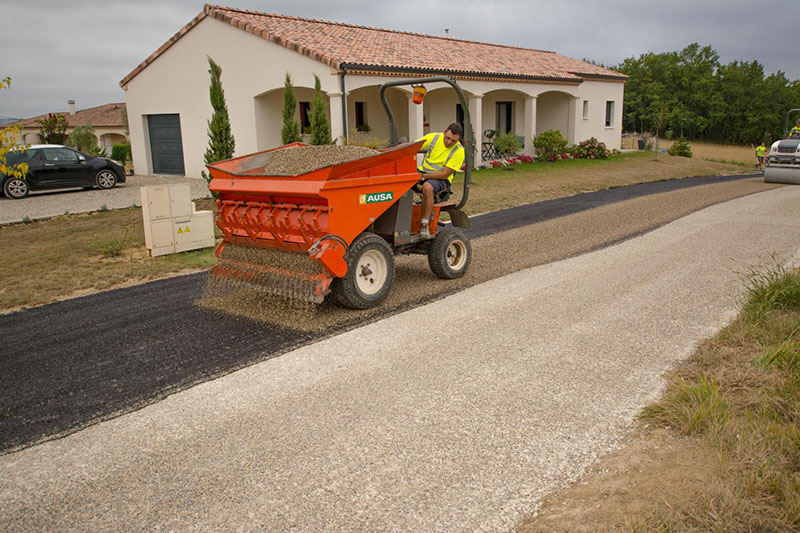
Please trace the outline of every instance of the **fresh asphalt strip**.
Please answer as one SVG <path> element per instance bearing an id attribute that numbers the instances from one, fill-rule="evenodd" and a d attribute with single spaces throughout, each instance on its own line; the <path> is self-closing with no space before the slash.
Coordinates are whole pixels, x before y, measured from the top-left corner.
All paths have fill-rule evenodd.
<path id="1" fill-rule="evenodd" d="M 73 299 L 0 316 L 0 335 L 4 351 L 0 361 L 0 453 L 7 453 L 74 432 L 89 425 L 146 406 L 180 390 L 264 360 L 338 332 L 353 324 L 320 334 L 302 332 L 209 311 L 192 304 L 205 288 L 206 272 L 170 278 Z M 751 174 L 661 181 L 580 194 L 489 213 L 471 219 L 470 238 L 477 238 L 605 205 L 661 192 L 755 177 Z"/>

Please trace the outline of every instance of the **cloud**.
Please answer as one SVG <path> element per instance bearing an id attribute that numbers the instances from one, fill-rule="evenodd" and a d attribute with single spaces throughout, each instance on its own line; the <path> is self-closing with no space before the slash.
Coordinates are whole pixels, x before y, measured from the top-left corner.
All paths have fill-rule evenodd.
<path id="1" fill-rule="evenodd" d="M 733 60 L 759 60 L 768 72 L 785 71 L 790 79 L 800 79 L 800 56 L 792 43 L 800 13 L 800 2 L 793 0 L 774 0 L 767 11 L 757 3 L 738 0 L 674 0 L 670 2 L 652 3 L 630 0 L 608 0 L 602 3 L 579 0 L 463 0 L 456 2 L 437 0 L 374 1 L 352 0 L 276 0 L 267 4 L 260 0 L 237 0 L 234 7 L 427 34 L 444 35 L 446 27 L 454 38 L 552 50 L 578 59 L 589 58 L 609 65 L 649 51 L 660 52 L 679 50 L 693 42 L 714 47 L 724 64 Z M 43 0 L 31 2 L 1 1 L 3 15 L 0 19 L 0 48 L 4 55 L 1 76 L 13 77 L 13 89 L 0 93 L 0 116 L 24 118 L 52 111 L 66 110 L 66 99 L 75 98 L 80 109 L 125 99 L 117 82 L 201 11 L 204 4 L 187 0 L 163 1 L 77 0 L 68 3 Z"/>

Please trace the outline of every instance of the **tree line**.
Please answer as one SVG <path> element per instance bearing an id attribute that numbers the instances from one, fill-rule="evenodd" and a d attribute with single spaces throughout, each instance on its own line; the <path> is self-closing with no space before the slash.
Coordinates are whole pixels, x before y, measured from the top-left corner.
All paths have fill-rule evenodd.
<path id="1" fill-rule="evenodd" d="M 693 43 L 678 52 L 655 53 L 649 52 L 636 57 L 631 57 L 610 68 L 629 76 L 625 89 L 623 112 L 623 130 L 633 132 L 652 132 L 668 138 L 685 137 L 689 139 L 740 144 L 755 144 L 780 138 L 783 134 L 786 112 L 793 108 L 800 108 L 800 81 L 788 79 L 782 71 L 767 75 L 759 61 L 734 61 L 722 65 L 714 48 Z"/>

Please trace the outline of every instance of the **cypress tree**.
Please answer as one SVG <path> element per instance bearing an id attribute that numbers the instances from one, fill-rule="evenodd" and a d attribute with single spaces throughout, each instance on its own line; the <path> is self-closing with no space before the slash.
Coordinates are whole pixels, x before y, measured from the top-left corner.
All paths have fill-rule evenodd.
<path id="1" fill-rule="evenodd" d="M 208 130 L 209 144 L 204 156 L 204 162 L 208 164 L 232 158 L 235 147 L 235 140 L 232 134 L 228 112 L 221 81 L 221 67 L 215 63 L 211 57 L 207 55 L 209 64 L 210 84 L 210 99 L 213 110 L 212 116 L 208 123 Z M 203 171 L 202 176 L 210 183 L 211 176 Z"/>
<path id="2" fill-rule="evenodd" d="M 281 134 L 282 144 L 286 144 L 301 141 L 300 127 L 299 122 L 294 118 L 297 106 L 297 100 L 294 92 L 290 74 L 287 71 L 285 79 L 285 85 L 283 93 L 284 103 L 282 112 L 283 124 Z"/>
<path id="3" fill-rule="evenodd" d="M 311 115 L 309 118 L 311 129 L 311 145 L 318 145 L 333 144 L 330 127 L 325 110 L 325 103 L 321 93 L 321 83 L 318 76 L 314 73 L 315 85 L 315 91 L 313 100 L 311 106 Z"/>

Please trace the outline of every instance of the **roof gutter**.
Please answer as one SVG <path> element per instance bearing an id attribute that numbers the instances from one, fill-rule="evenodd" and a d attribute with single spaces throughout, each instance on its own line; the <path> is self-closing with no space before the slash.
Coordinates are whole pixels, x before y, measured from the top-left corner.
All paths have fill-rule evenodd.
<path id="1" fill-rule="evenodd" d="M 405 67 L 392 67 L 380 65 L 375 65 L 351 63 L 342 63 L 338 66 L 343 69 L 347 68 L 351 70 L 364 70 L 380 72 L 392 72 L 412 74 L 439 75 L 470 77 L 476 77 L 517 80 L 542 81 L 552 81 L 568 83 L 580 83 L 582 79 L 557 77 L 537 76 L 533 76 L 514 74 L 490 73 L 475 71 L 461 71 L 445 69 L 432 69 Z"/>

